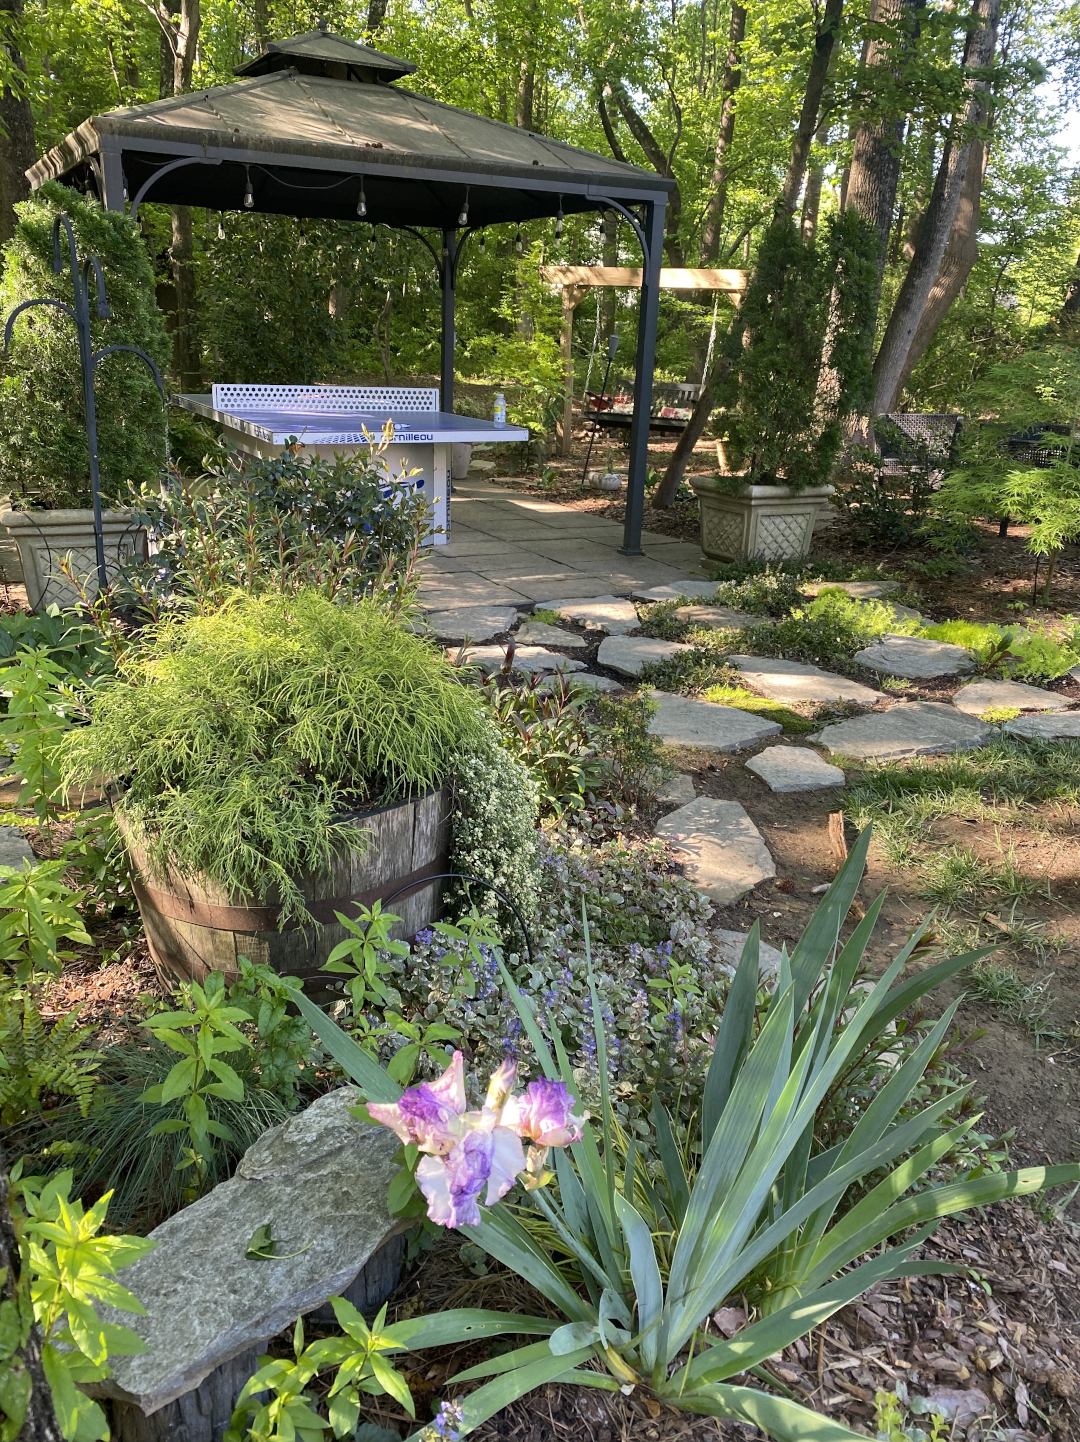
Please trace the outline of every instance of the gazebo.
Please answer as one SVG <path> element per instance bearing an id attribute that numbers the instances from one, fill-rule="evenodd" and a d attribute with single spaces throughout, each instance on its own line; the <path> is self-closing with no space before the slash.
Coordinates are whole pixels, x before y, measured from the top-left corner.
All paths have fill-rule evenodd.
<path id="1" fill-rule="evenodd" d="M 135 213 L 144 201 L 380 224 L 409 231 L 427 245 L 439 270 L 441 290 L 441 410 L 453 410 L 455 284 L 463 244 L 483 227 L 593 211 L 617 211 L 633 228 L 643 255 L 624 554 L 639 556 L 666 200 L 673 182 L 646 170 L 435 101 L 396 83 L 417 69 L 412 63 L 321 30 L 273 43 L 228 84 L 91 117 L 27 172 L 33 188 L 52 178 L 96 194 L 107 208 Z M 433 244 L 420 228 L 441 232 L 441 244 Z"/>

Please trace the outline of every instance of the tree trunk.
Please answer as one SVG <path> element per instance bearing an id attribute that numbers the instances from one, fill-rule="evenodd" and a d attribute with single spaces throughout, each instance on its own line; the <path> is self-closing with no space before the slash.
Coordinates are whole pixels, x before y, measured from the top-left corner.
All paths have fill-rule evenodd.
<path id="1" fill-rule="evenodd" d="M 383 23 L 387 7 L 387 0 L 369 0 L 366 30 L 369 36 L 374 37 Z"/>
<path id="2" fill-rule="evenodd" d="M 686 263 L 679 235 L 681 219 L 681 193 L 669 157 L 656 138 L 647 123 L 637 110 L 621 80 L 609 84 L 611 96 L 631 133 L 645 154 L 650 164 L 662 176 L 676 181 L 675 188 L 669 193 L 665 218 L 664 249 L 670 267 L 683 268 Z"/>
<path id="3" fill-rule="evenodd" d="M 176 297 L 176 327 L 174 333 L 174 367 L 181 390 L 185 392 L 198 391 L 202 382 L 200 349 L 197 324 L 192 213 L 189 206 L 173 206 L 172 211 L 172 242 L 170 252 Z"/>
<path id="4" fill-rule="evenodd" d="M 6 243 L 13 235 L 16 221 L 13 206 L 29 197 L 30 187 L 25 172 L 36 160 L 33 118 L 24 86 L 17 84 L 15 88 L 5 85 L 0 93 L 0 244 Z M 0 0 L 0 16 L 4 19 L 9 65 L 13 74 L 25 77 L 25 65 L 19 48 L 22 13 L 22 0 Z"/>
<path id="5" fill-rule="evenodd" d="M 954 120 L 952 131 L 944 147 L 929 204 L 920 222 L 914 253 L 887 324 L 874 366 L 875 391 L 872 409 L 874 414 L 890 412 L 897 404 L 907 358 L 940 267 L 958 209 L 974 141 L 971 129 L 978 125 L 989 90 L 989 81 L 981 78 L 968 81 L 968 100 Z M 976 0 L 972 17 L 981 22 L 968 36 L 963 63 L 966 70 L 986 70 L 993 60 L 1001 0 Z"/>
<path id="6" fill-rule="evenodd" d="M 945 316 L 963 289 L 978 257 L 978 239 L 981 193 L 987 162 L 986 148 L 981 141 L 975 141 L 973 146 L 955 220 L 937 277 L 932 287 L 922 316 L 908 352 L 897 393 L 902 393 L 913 371 L 925 353 Z"/>
<path id="7" fill-rule="evenodd" d="M 1069 319 L 1074 318 L 1080 311 L 1080 256 L 1078 256 L 1073 273 L 1068 281 L 1062 308 L 1063 316 Z"/>
<path id="8" fill-rule="evenodd" d="M 726 207 L 730 149 L 733 142 L 736 116 L 736 95 L 742 79 L 740 48 L 744 38 L 747 12 L 736 0 L 732 0 L 728 49 L 721 89 L 722 107 L 700 250 L 702 267 L 715 266 L 718 257 Z"/>
<path id="9" fill-rule="evenodd" d="M 174 53 L 173 94 L 181 94 L 190 88 L 201 23 L 201 0 L 182 0 L 179 22 L 174 25 Z"/>
<path id="10" fill-rule="evenodd" d="M 834 49 L 841 24 L 844 0 L 826 0 L 825 10 L 815 38 L 815 44 L 789 166 L 781 191 L 780 204 L 788 214 L 793 216 L 802 186 L 812 140 L 819 123 L 820 109 Z"/>
<path id="11" fill-rule="evenodd" d="M 669 507 L 674 504 L 688 464 L 698 443 L 705 431 L 715 402 L 715 383 L 718 376 L 718 362 L 714 360 L 710 373 L 704 378 L 701 394 L 695 405 L 685 428 L 680 435 L 664 474 L 655 491 L 652 502 L 653 507 L 661 509 Z"/>
<path id="12" fill-rule="evenodd" d="M 0 1146 L 0 1271 L 3 1275 L 0 1297 L 5 1304 L 14 1303 L 17 1319 L 11 1319 L 21 1339 L 11 1358 L 2 1365 L 15 1375 L 8 1384 L 9 1389 L 16 1377 L 29 1376 L 29 1394 L 25 1419 L 17 1437 L 17 1442 L 64 1442 L 53 1406 L 51 1390 L 45 1377 L 42 1362 L 42 1337 L 40 1327 L 30 1319 L 29 1278 L 22 1278 L 20 1252 L 9 1202 L 6 1158 Z"/>

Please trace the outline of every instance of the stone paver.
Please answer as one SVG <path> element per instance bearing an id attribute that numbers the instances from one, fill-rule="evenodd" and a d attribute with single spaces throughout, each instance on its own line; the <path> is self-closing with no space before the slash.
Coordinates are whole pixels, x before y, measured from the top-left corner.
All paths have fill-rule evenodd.
<path id="1" fill-rule="evenodd" d="M 1080 739 L 1080 710 L 1060 713 L 1018 717 L 1006 723 L 1003 728 L 1008 734 L 1035 739 Z"/>
<path id="2" fill-rule="evenodd" d="M 775 745 L 762 751 L 745 763 L 746 767 L 755 773 L 775 792 L 792 792 L 845 786 L 845 775 L 841 769 L 828 763 L 814 751 L 807 747 Z"/>
<path id="3" fill-rule="evenodd" d="M 453 573 L 445 572 L 427 573 L 418 590 L 420 603 L 431 610 L 438 611 L 462 606 L 475 607 L 519 602 L 523 597 L 517 590 L 487 579 L 474 571 L 461 571 Z"/>
<path id="4" fill-rule="evenodd" d="M 714 941 L 726 964 L 730 966 L 733 975 L 741 959 L 747 936 L 745 932 L 717 928 L 712 934 Z M 779 950 L 762 941 L 759 944 L 759 978 L 763 985 L 771 987 L 779 980 L 781 961 L 781 954 Z"/>
<path id="5" fill-rule="evenodd" d="M 551 624 L 529 620 L 521 625 L 516 633 L 516 640 L 522 644 L 563 647 L 573 649 L 587 647 L 588 643 L 583 637 Z"/>
<path id="6" fill-rule="evenodd" d="M 762 624 L 769 624 L 769 619 L 720 606 L 696 605 L 681 606 L 675 613 L 678 619 L 698 627 L 712 629 L 737 629 Z"/>
<path id="7" fill-rule="evenodd" d="M 560 655 L 541 647 L 521 646 L 516 648 L 513 663 L 513 670 L 527 673 L 583 670 L 585 663 L 580 660 Z M 505 663 L 507 647 L 496 645 L 468 647 L 464 653 L 464 659 L 467 663 L 476 665 L 489 673 L 501 670 Z"/>
<path id="8" fill-rule="evenodd" d="M 697 797 L 692 776 L 686 773 L 677 772 L 659 788 L 656 794 L 658 801 L 665 804 L 671 804 L 682 805 L 692 801 Z"/>
<path id="9" fill-rule="evenodd" d="M 659 820 L 654 833 L 669 842 L 692 884 L 719 904 L 726 905 L 738 900 L 762 881 L 775 876 L 775 865 L 762 836 L 742 806 L 734 801 L 700 797 Z"/>
<path id="10" fill-rule="evenodd" d="M 1071 703 L 1067 697 L 1040 688 L 1017 682 L 997 680 L 980 680 L 964 686 L 952 697 L 952 705 L 969 715 L 979 716 L 991 709 L 1013 709 L 1043 711 L 1065 710 Z"/>
<path id="11" fill-rule="evenodd" d="M 574 686 L 586 688 L 598 692 L 608 693 L 621 692 L 624 688 L 620 683 L 612 678 L 602 676 L 586 671 L 578 671 L 568 677 Z M 548 677 L 545 681 L 540 683 L 539 690 L 549 689 L 554 681 L 554 677 Z"/>
<path id="12" fill-rule="evenodd" d="M 597 655 L 597 663 L 627 676 L 637 677 L 645 664 L 670 658 L 691 648 L 681 644 L 656 638 L 624 636 L 608 636 L 601 642 Z"/>
<path id="13" fill-rule="evenodd" d="M 956 710 L 951 704 L 931 702 L 902 703 L 885 712 L 859 717 L 828 725 L 817 735 L 807 738 L 819 743 L 835 755 L 843 755 L 864 759 L 887 760 L 972 749 L 985 743 L 993 734 L 993 728 Z"/>
<path id="14" fill-rule="evenodd" d="M 735 654 L 728 657 L 728 661 L 739 669 L 747 687 L 770 699 L 782 702 L 831 702 L 842 700 L 872 706 L 884 698 L 884 694 L 860 683 L 808 664 L 778 659 Z"/>
<path id="15" fill-rule="evenodd" d="M 854 660 L 859 663 L 884 674 L 910 679 L 930 679 L 941 676 L 964 673 L 974 668 L 975 662 L 967 650 L 959 646 L 920 637 L 889 634 L 856 654 Z"/>
<path id="16" fill-rule="evenodd" d="M 839 589 L 855 599 L 875 599 L 900 589 L 900 583 L 896 581 L 882 580 L 880 581 L 853 581 L 841 582 L 815 581 L 800 586 L 800 593 L 814 598 L 826 589 Z"/>
<path id="17" fill-rule="evenodd" d="M 631 590 L 632 599 L 650 602 L 667 601 L 677 599 L 714 601 L 717 593 L 718 583 L 698 581 L 685 581 L 676 583 L 657 585 L 647 589 Z"/>
<path id="18" fill-rule="evenodd" d="M 690 747 L 709 751 L 730 752 L 755 744 L 759 741 L 783 732 L 779 723 L 747 711 L 706 701 L 701 701 L 654 690 L 649 693 L 659 708 L 650 720 L 649 731 L 667 745 Z"/>
<path id="19" fill-rule="evenodd" d="M 596 629 L 610 635 L 623 635 L 638 628 L 640 624 L 636 609 L 629 600 L 611 595 L 592 598 L 575 598 L 538 603 L 537 609 L 553 610 L 565 619 L 579 622 L 591 629 Z"/>
<path id="20" fill-rule="evenodd" d="M 489 641 L 495 636 L 510 631 L 517 621 L 519 615 L 515 606 L 466 606 L 429 614 L 425 618 L 426 629 L 441 641 L 462 641 L 467 639 L 480 644 Z"/>
<path id="21" fill-rule="evenodd" d="M 36 865 L 36 860 L 32 851 L 25 839 L 20 828 L 11 826 L 0 827 L 0 866 L 19 868 Z"/>

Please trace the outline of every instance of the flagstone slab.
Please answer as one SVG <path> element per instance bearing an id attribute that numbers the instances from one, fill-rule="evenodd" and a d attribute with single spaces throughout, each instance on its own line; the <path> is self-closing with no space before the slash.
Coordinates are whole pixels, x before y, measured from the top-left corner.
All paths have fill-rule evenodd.
<path id="1" fill-rule="evenodd" d="M 816 752 L 807 747 L 775 745 L 760 752 L 745 763 L 746 767 L 755 773 L 775 792 L 794 792 L 844 786 L 846 781 L 844 771 L 826 761 Z"/>
<path id="2" fill-rule="evenodd" d="M 931 702 L 900 703 L 886 711 L 858 717 L 828 725 L 808 739 L 821 745 L 833 754 L 861 759 L 888 760 L 973 749 L 986 743 L 994 733 L 992 727 L 957 710 L 950 704 Z"/>
<path id="3" fill-rule="evenodd" d="M 711 629 L 736 629 L 763 624 L 770 624 L 770 619 L 721 606 L 695 605 L 680 607 L 675 613 L 678 619 L 694 626 Z"/>
<path id="4" fill-rule="evenodd" d="M 512 663 L 512 670 L 525 673 L 564 672 L 583 670 L 585 663 L 578 659 L 564 656 L 541 647 L 519 646 L 515 651 Z M 463 659 L 466 663 L 477 665 L 489 674 L 500 670 L 505 666 L 507 646 L 493 645 L 469 647 L 464 653 Z"/>
<path id="5" fill-rule="evenodd" d="M 683 805 L 694 800 L 697 794 L 692 776 L 682 772 L 677 772 L 657 790 L 656 798 L 660 803 Z"/>
<path id="6" fill-rule="evenodd" d="M 719 904 L 726 905 L 738 900 L 762 881 L 776 876 L 775 865 L 762 836 L 742 806 L 735 801 L 706 797 L 700 797 L 659 820 L 654 833 L 668 842 L 692 884 Z"/>
<path id="7" fill-rule="evenodd" d="M 28 868 L 36 865 L 36 859 L 20 828 L 13 826 L 0 827 L 0 865 L 15 868 Z"/>
<path id="8" fill-rule="evenodd" d="M 908 679 L 931 679 L 941 676 L 965 673 L 973 669 L 976 664 L 970 653 L 963 647 L 922 637 L 888 634 L 870 646 L 858 652 L 854 658 L 856 662 L 881 673 Z"/>
<path id="9" fill-rule="evenodd" d="M 649 732 L 667 745 L 688 747 L 717 752 L 731 752 L 754 744 L 782 732 L 782 726 L 777 722 L 756 714 L 736 708 L 653 690 L 648 694 L 657 704 L 657 709 L 649 724 Z"/>
<path id="10" fill-rule="evenodd" d="M 637 629 L 640 624 L 636 609 L 630 600 L 612 595 L 603 595 L 593 598 L 576 598 L 538 603 L 537 609 L 552 610 L 565 619 L 579 622 L 589 628 L 600 630 L 609 635 L 622 635 Z"/>
<path id="11" fill-rule="evenodd" d="M 1033 739 L 1055 740 L 1060 739 L 1080 739 L 1080 710 L 1060 713 L 1018 717 L 1006 723 L 1003 728 L 1008 734 Z"/>
<path id="12" fill-rule="evenodd" d="M 630 677 L 638 677 L 643 667 L 648 663 L 666 660 L 692 648 L 685 645 L 656 638 L 633 636 L 608 636 L 601 642 L 597 655 L 597 663 Z"/>
<path id="13" fill-rule="evenodd" d="M 846 581 L 842 582 L 824 581 L 812 581 L 799 587 L 801 593 L 814 598 L 826 589 L 839 590 L 856 599 L 876 599 L 900 589 L 901 582 L 881 579 L 880 581 Z"/>
<path id="14" fill-rule="evenodd" d="M 516 640 L 523 644 L 572 648 L 586 648 L 589 643 L 582 636 L 551 624 L 529 620 L 523 623 L 516 632 Z"/>
<path id="15" fill-rule="evenodd" d="M 488 642 L 496 636 L 511 630 L 518 618 L 517 608 L 509 605 L 499 606 L 465 606 L 433 613 L 423 619 L 428 631 L 441 641 L 463 641 L 467 639 L 477 643 Z"/>
<path id="16" fill-rule="evenodd" d="M 966 714 L 978 716 L 992 709 L 1012 709 L 1040 711 L 1066 710 L 1071 704 L 1068 697 L 1020 682 L 997 680 L 979 680 L 962 687 L 952 698 L 952 705 Z"/>
<path id="17" fill-rule="evenodd" d="M 570 680 L 574 686 L 586 688 L 596 692 L 609 693 L 615 693 L 622 692 L 625 688 L 621 683 L 612 678 L 585 671 L 580 671 L 570 676 Z"/>
<path id="18" fill-rule="evenodd" d="M 748 933 L 735 930 L 718 929 L 711 932 L 716 948 L 720 953 L 724 964 L 730 968 L 733 976 L 741 959 Z M 781 963 L 781 951 L 763 941 L 759 941 L 759 981 L 771 989 L 779 979 Z"/>
<path id="19" fill-rule="evenodd" d="M 649 588 L 630 591 L 632 599 L 653 603 L 683 598 L 689 601 L 703 600 L 715 601 L 719 583 L 699 581 L 684 581 L 680 582 L 658 585 Z"/>
<path id="20" fill-rule="evenodd" d="M 782 702 L 821 702 L 850 701 L 870 707 L 884 699 L 884 694 L 860 683 L 808 664 L 774 658 L 731 654 L 728 658 L 729 663 L 737 667 L 749 688 L 770 699 Z"/>

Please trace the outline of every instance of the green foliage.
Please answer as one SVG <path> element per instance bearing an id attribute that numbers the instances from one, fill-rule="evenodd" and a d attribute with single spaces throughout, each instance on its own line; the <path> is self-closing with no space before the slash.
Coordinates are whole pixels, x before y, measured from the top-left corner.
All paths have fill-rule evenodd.
<path id="1" fill-rule="evenodd" d="M 788 735 L 808 734 L 818 729 L 819 723 L 801 715 L 789 708 L 737 686 L 712 686 L 705 691 L 704 698 L 709 701 L 749 712 L 779 723 Z"/>
<path id="2" fill-rule="evenodd" d="M 112 670 L 111 653 L 102 646 L 99 631 L 86 621 L 85 614 L 77 609 L 63 610 L 51 603 L 44 611 L 36 613 L 21 611 L 0 615 L 0 669 L 7 662 L 18 662 L 25 652 L 45 652 L 50 660 L 60 666 L 65 675 L 79 682 L 87 682 Z"/>
<path id="3" fill-rule="evenodd" d="M 291 992 L 288 981 L 264 963 L 253 963 L 246 958 L 239 957 L 239 977 L 228 988 L 227 997 L 229 1004 L 247 1013 L 252 1028 L 245 1032 L 251 1048 L 242 1055 L 240 1068 L 246 1094 L 254 1087 L 278 1098 L 290 1109 L 299 1103 L 299 1088 L 304 1077 L 305 1064 L 310 1060 L 310 1038 L 302 1022 L 290 1009 Z"/>
<path id="4" fill-rule="evenodd" d="M 61 948 L 65 941 L 89 946 L 91 942 L 78 909 L 81 895 L 67 887 L 62 879 L 67 863 L 62 860 L 40 862 L 35 866 L 23 868 L 0 866 L 0 960 L 9 966 L 18 986 L 39 985 L 45 974 L 60 975 L 65 961 L 75 954 Z"/>
<path id="5" fill-rule="evenodd" d="M 842 420 L 868 405 L 876 284 L 876 237 L 853 209 L 829 220 L 826 237 L 818 246 L 805 241 L 794 221 L 778 213 L 763 237 L 747 293 L 723 344 L 728 370 L 717 391 L 723 412 L 720 422 L 734 473 L 746 471 L 741 483 L 781 483 L 798 489 L 826 483 L 842 442 Z"/>
<path id="6" fill-rule="evenodd" d="M 72 1173 L 68 1170 L 43 1183 L 40 1178 L 22 1177 L 18 1166 L 11 1173 L 12 1198 L 26 1213 L 20 1220 L 23 1269 L 30 1274 L 33 1311 L 43 1335 L 42 1360 L 60 1427 L 67 1442 L 106 1442 L 110 1434 L 104 1411 L 77 1386 L 109 1378 L 108 1356 L 138 1354 L 146 1349 L 137 1334 L 127 1327 L 101 1321 L 95 1303 L 142 1315 L 146 1312 L 138 1299 L 115 1279 L 116 1272 L 133 1263 L 158 1244 L 137 1236 L 101 1235 L 112 1193 L 107 1193 L 88 1211 L 71 1195 Z"/>
<path id="7" fill-rule="evenodd" d="M 568 810 L 581 809 L 600 785 L 608 766 L 598 753 L 597 737 L 586 713 L 591 697 L 583 688 L 575 688 L 569 678 L 532 676 L 522 683 L 501 685 L 494 677 L 485 682 L 482 689 L 509 752 L 527 767 L 538 785 L 542 815 L 558 817 Z"/>
<path id="8" fill-rule="evenodd" d="M 1080 651 L 1072 645 L 1044 632 L 1029 628 L 1005 628 L 993 625 L 959 620 L 924 627 L 920 633 L 932 639 L 966 647 L 973 652 L 979 669 L 985 672 L 1005 675 L 1026 681 L 1046 681 L 1060 678 L 1080 662 Z"/>
<path id="9" fill-rule="evenodd" d="M 446 659 L 371 601 L 341 606 L 312 590 L 293 595 L 240 596 L 208 615 L 158 624 L 140 649 L 122 660 L 118 678 L 91 698 L 92 723 L 65 738 L 64 763 L 66 784 L 75 786 L 101 776 L 123 779 L 124 793 L 116 812 L 147 848 L 153 866 L 175 865 L 186 876 L 207 876 L 233 894 L 265 899 L 272 889 L 280 893 L 283 918 L 307 914 L 297 878 L 326 868 L 337 849 L 363 849 L 370 835 L 341 819 L 349 811 L 393 801 L 445 783 L 482 730 L 476 698 L 457 682 Z"/>
<path id="10" fill-rule="evenodd" d="M 89 1045 L 95 1028 L 78 1024 L 78 1008 L 47 1027 L 31 993 L 3 986 L 0 990 L 0 1125 L 13 1126 L 41 1112 L 43 1097 L 74 1097 L 83 1117 L 87 1115 L 96 1090 L 102 1054 Z"/>
<path id="11" fill-rule="evenodd" d="M 628 696 L 618 697 L 598 695 L 595 701 L 600 730 L 596 743 L 609 768 L 603 787 L 603 795 L 623 805 L 640 805 L 652 800 L 661 783 L 670 775 L 670 769 L 664 760 L 662 744 L 648 727 L 659 706 L 643 692 L 638 692 Z"/>
<path id="12" fill-rule="evenodd" d="M 52 308 L 39 308 L 17 322 L 9 358 L 0 363 L 0 473 L 3 485 L 23 505 L 58 508 L 90 506 L 89 461 L 74 321 Z M 152 274 L 141 237 L 126 217 L 50 180 L 18 207 L 18 225 L 5 249 L 0 294 L 0 315 L 5 316 L 27 299 L 50 298 L 72 305 L 66 238 L 62 237 L 63 271 L 53 273 L 53 218 L 63 212 L 72 220 L 80 261 L 89 253 L 100 257 L 112 318 L 99 321 L 91 308 L 94 345 L 126 344 L 143 348 L 164 368 L 171 350 L 156 302 Z M 118 353 L 105 359 L 96 371 L 96 399 L 102 494 L 107 503 L 124 503 L 131 485 L 140 486 L 158 475 L 164 462 L 165 413 L 153 378 L 142 359 Z"/>
<path id="13" fill-rule="evenodd" d="M 137 506 L 160 547 L 150 561 L 127 567 L 128 579 L 145 593 L 162 595 L 174 606 L 178 596 L 189 600 L 201 613 L 218 607 L 238 588 L 253 594 L 273 590 L 291 594 L 313 586 L 332 596 L 356 598 L 378 584 L 406 592 L 418 547 L 429 530 L 429 497 L 412 486 L 406 473 L 391 477 L 380 458 L 386 447 L 377 435 L 366 453 L 329 459 L 305 456 L 299 443 L 272 460 L 234 455 L 212 462 L 209 473 L 191 481 L 177 474 L 143 487 Z"/>
<path id="14" fill-rule="evenodd" d="M 796 609 L 791 616 L 772 625 L 752 628 L 741 633 L 741 641 L 749 653 L 835 666 L 838 662 L 849 662 L 856 652 L 888 633 L 913 634 L 919 630 L 919 623 L 899 616 L 887 602 L 874 600 L 858 601 L 839 590 L 825 590 L 809 605 Z"/>
<path id="15" fill-rule="evenodd" d="M 838 1442 L 858 1435 L 789 1399 L 732 1381 L 812 1330 L 879 1282 L 902 1276 L 961 1271 L 960 1266 L 915 1257 L 943 1217 L 1080 1178 L 1078 1164 L 981 1173 L 942 1183 L 935 1178 L 940 1161 L 972 1127 L 972 1120 L 950 1121 L 958 1096 L 950 1090 L 930 1106 L 908 1106 L 948 1031 L 956 1004 L 910 1050 L 837 1145 L 815 1151 L 815 1119 L 846 1071 L 920 998 L 979 957 L 958 956 L 900 979 L 926 931 L 920 927 L 880 979 L 854 987 L 884 899 L 879 898 L 845 943 L 839 934 L 864 869 L 870 835 L 866 831 L 782 969 L 768 1007 L 758 1008 L 759 944 L 756 926 L 747 940 L 717 1034 L 699 1117 L 691 1128 L 674 1124 L 658 1102 L 651 1135 L 628 1142 L 615 1116 L 607 1080 L 607 1042 L 599 990 L 588 964 L 600 1093 L 599 1122 L 557 1159 L 558 1192 L 535 1186 L 518 1201 L 481 1209 L 480 1225 L 461 1228 L 466 1237 L 537 1288 L 566 1321 L 543 1339 L 483 1361 L 449 1380 L 482 1384 L 455 1401 L 460 1437 L 547 1381 L 640 1389 L 663 1405 L 757 1425 L 780 1442 L 799 1442 L 809 1433 Z M 371 1101 L 393 1101 L 401 1094 L 390 1078 L 348 1051 L 347 1038 L 298 992 L 297 1005 Z M 577 1083 L 557 1030 L 548 1045 L 536 1012 L 499 958 L 499 971 L 548 1078 L 576 1093 Z M 758 1316 L 732 1337 L 719 1339 L 703 1327 L 717 1307 L 732 1295 L 751 1303 Z M 469 1313 L 439 1313 L 442 1326 L 463 1325 Z M 506 1317 L 503 1336 L 524 1331 L 520 1318 Z M 867 1188 L 845 1206 L 853 1187 Z"/>
<path id="16" fill-rule="evenodd" d="M 951 1430 L 943 1417 L 935 1414 L 931 1416 L 929 1434 L 918 1427 L 908 1428 L 897 1393 L 878 1390 L 875 1395 L 875 1421 L 879 1442 L 947 1442 Z"/>
<path id="17" fill-rule="evenodd" d="M 143 1096 L 153 1106 L 179 1101 L 184 1117 L 161 1120 L 151 1130 L 151 1134 L 187 1133 L 178 1164 L 179 1170 L 193 1169 L 187 1199 L 194 1200 L 203 1190 L 215 1143 L 212 1139 L 235 1140 L 227 1125 L 211 1118 L 206 1099 L 216 1096 L 238 1104 L 244 1101 L 244 1083 L 235 1069 L 221 1057 L 241 1051 L 251 1043 L 237 1030 L 236 1023 L 247 1020 L 248 1012 L 228 1003 L 223 974 L 212 970 L 203 985 L 193 981 L 180 989 L 186 1009 L 156 1014 L 146 1025 L 154 1037 L 181 1056 L 162 1083 L 151 1086 Z"/>
<path id="18" fill-rule="evenodd" d="M 0 673 L 7 701 L 7 712 L 0 724 L 0 733 L 10 751 L 13 766 L 22 776 L 23 784 L 19 797 L 19 805 L 32 805 L 39 819 L 44 820 L 55 816 L 55 803 L 60 781 L 58 750 L 61 737 L 72 726 L 73 699 L 64 686 L 65 674 L 62 666 L 43 651 L 18 651 Z"/>
<path id="19" fill-rule="evenodd" d="M 408 944 L 390 939 L 390 930 L 401 918 L 382 910 L 382 903 L 377 899 L 371 909 L 361 905 L 354 920 L 337 911 L 337 919 L 349 934 L 331 952 L 321 969 L 349 977 L 343 987 L 348 996 L 354 1016 L 359 1017 L 369 1003 L 377 1003 L 384 1007 L 401 999 L 395 991 L 388 987 L 384 978 L 395 970 L 383 957 L 408 955 Z"/>

